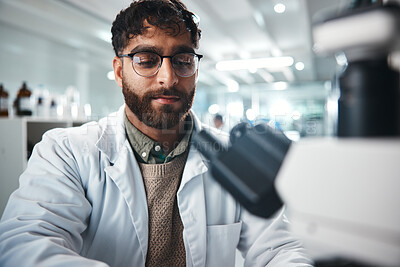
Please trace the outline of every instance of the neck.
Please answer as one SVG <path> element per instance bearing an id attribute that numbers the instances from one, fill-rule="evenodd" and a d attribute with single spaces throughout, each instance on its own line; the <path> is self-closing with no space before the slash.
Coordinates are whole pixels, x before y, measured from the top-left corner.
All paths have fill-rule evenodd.
<path id="1" fill-rule="evenodd" d="M 125 110 L 127 117 L 132 124 L 139 130 L 144 134 L 155 141 L 161 144 L 165 153 L 168 153 L 174 149 L 176 145 L 177 145 L 184 135 L 185 131 L 184 130 L 184 121 L 182 121 L 177 125 L 169 129 L 159 129 L 153 128 L 145 124 L 137 118 L 137 117 L 126 105 Z"/>

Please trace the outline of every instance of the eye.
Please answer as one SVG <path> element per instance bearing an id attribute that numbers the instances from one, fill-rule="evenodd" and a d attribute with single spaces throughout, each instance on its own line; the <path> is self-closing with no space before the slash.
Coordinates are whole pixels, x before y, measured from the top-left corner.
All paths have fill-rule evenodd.
<path id="1" fill-rule="evenodd" d="M 159 56 L 153 53 L 143 52 L 141 53 L 136 53 L 133 58 L 133 63 L 137 66 L 143 68 L 152 68 L 158 65 L 160 61 L 160 60 Z"/>
<path id="2" fill-rule="evenodd" d="M 192 66 L 194 63 L 194 56 L 191 54 L 177 54 L 179 55 L 175 55 L 173 59 L 174 59 L 174 61 L 173 63 L 178 66 Z"/>

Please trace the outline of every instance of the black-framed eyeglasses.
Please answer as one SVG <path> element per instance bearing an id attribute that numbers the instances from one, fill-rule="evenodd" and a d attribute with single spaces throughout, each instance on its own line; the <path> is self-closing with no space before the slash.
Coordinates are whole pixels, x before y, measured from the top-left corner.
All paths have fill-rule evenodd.
<path id="1" fill-rule="evenodd" d="M 170 58 L 172 66 L 176 74 L 181 77 L 189 77 L 193 75 L 197 70 L 199 65 L 199 61 L 204 56 L 194 53 L 179 53 L 172 56 L 161 56 L 156 53 L 152 52 L 137 52 L 135 53 L 125 54 L 119 55 L 119 58 L 126 57 L 130 57 L 133 69 L 139 75 L 145 77 L 150 77 L 154 75 L 158 72 L 161 67 L 164 58 Z"/>

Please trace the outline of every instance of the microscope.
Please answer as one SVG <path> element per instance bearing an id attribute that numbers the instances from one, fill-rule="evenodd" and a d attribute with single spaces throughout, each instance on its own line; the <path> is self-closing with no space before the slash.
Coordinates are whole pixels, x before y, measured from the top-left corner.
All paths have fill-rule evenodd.
<path id="1" fill-rule="evenodd" d="M 292 142 L 281 132 L 263 124 L 252 126 L 242 122 L 231 130 L 229 146 L 221 145 L 210 132 L 203 130 L 192 138 L 194 146 L 209 160 L 212 174 L 245 208 L 256 215 L 268 218 L 284 205 L 290 222 L 290 231 L 300 239 L 317 266 L 400 266 L 400 78 L 399 70 L 395 68 L 395 58 L 400 46 L 400 7 L 395 5 L 380 3 L 360 7 L 314 25 L 313 34 L 318 53 L 322 55 L 334 55 L 340 52 L 347 57 L 347 65 L 337 79 L 340 96 L 337 102 L 337 129 L 335 137 L 316 137 L 304 138 L 297 142 Z"/>

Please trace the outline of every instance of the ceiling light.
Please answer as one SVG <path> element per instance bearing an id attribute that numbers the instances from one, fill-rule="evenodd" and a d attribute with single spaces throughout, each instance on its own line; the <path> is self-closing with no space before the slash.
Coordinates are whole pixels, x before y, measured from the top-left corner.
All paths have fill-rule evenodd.
<path id="1" fill-rule="evenodd" d="M 216 67 L 217 70 L 222 71 L 243 70 L 243 69 L 247 70 L 252 69 L 266 68 L 273 69 L 279 68 L 286 67 L 293 65 L 294 61 L 292 57 L 286 56 L 288 57 L 279 57 L 261 58 L 253 59 L 237 60 L 221 61 L 217 62 Z"/>
<path id="2" fill-rule="evenodd" d="M 286 9 L 286 6 L 284 4 L 280 3 L 279 3 L 274 6 L 274 10 L 275 12 L 281 14 L 279 13 L 284 13 Z"/>
<path id="3" fill-rule="evenodd" d="M 288 85 L 286 82 L 280 81 L 281 82 L 276 82 L 273 84 L 275 89 L 278 90 L 283 90 L 287 89 Z"/>
<path id="4" fill-rule="evenodd" d="M 305 66 L 303 62 L 298 62 L 295 64 L 295 68 L 299 71 L 300 71 L 304 70 Z"/>
<path id="5" fill-rule="evenodd" d="M 208 109 L 209 113 L 213 115 L 218 113 L 220 110 L 220 106 L 217 104 L 213 104 L 211 105 L 210 105 Z"/>
<path id="6" fill-rule="evenodd" d="M 247 109 L 246 114 L 247 119 L 251 121 L 255 120 L 257 116 L 255 110 L 254 110 L 250 108 L 251 109 Z"/>
<path id="7" fill-rule="evenodd" d="M 110 80 L 115 80 L 114 71 L 109 71 L 107 74 L 107 78 Z"/>
<path id="8" fill-rule="evenodd" d="M 253 74 L 257 73 L 257 70 L 259 69 L 255 68 L 251 68 L 250 67 L 249 72 Z"/>
<path id="9" fill-rule="evenodd" d="M 234 80 L 228 80 L 226 83 L 229 92 L 238 92 L 239 90 L 239 86 L 238 82 L 237 82 Z"/>

